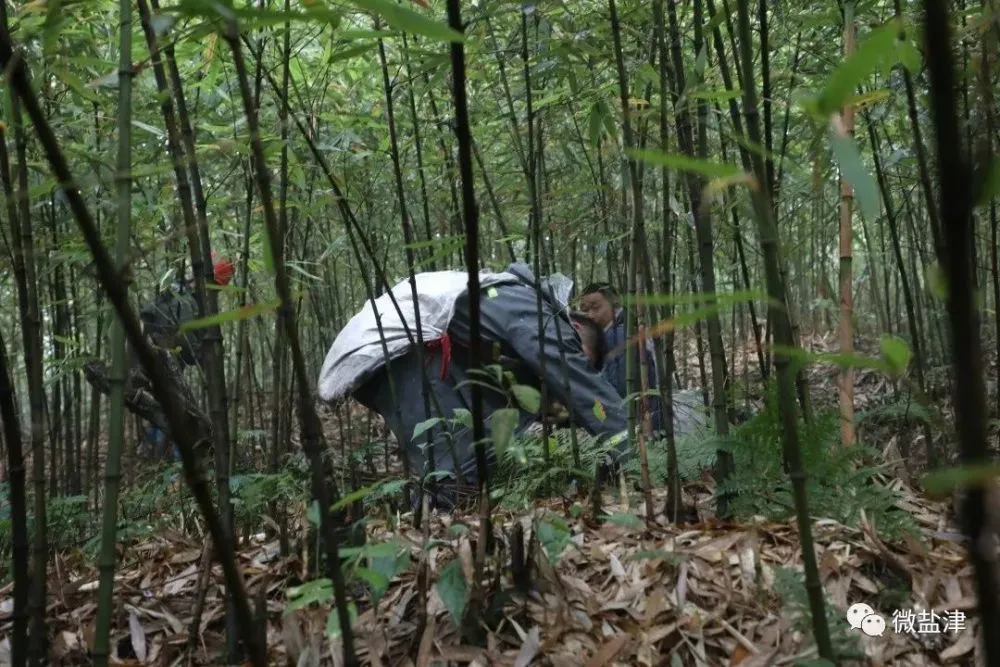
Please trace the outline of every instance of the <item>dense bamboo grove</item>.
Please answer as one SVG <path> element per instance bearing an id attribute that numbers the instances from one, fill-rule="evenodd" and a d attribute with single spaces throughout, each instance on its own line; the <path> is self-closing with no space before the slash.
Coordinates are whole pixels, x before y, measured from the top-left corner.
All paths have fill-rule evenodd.
<path id="1" fill-rule="evenodd" d="M 0 243 L 0 414 L 3 420 L 0 513 L 0 583 L 12 597 L 0 615 L 13 666 L 50 664 L 52 569 L 64 554 L 82 552 L 99 570 L 96 623 L 88 659 L 103 666 L 120 655 L 115 575 L 134 547 L 167 525 L 205 541 L 201 570 L 218 561 L 226 584 L 225 653 L 205 659 L 268 665 L 266 600 L 250 591 L 238 556 L 256 532 L 279 541 L 283 557 L 305 547 L 310 575 L 328 582 L 326 632 L 347 665 L 362 664 L 351 622 L 377 586 L 347 563 L 366 543 L 365 520 L 402 521 L 433 542 L 428 504 L 407 504 L 435 485 L 434 446 L 419 471 L 357 404 L 324 405 L 316 400 L 316 379 L 328 348 L 352 315 L 397 283 L 429 270 L 466 270 L 470 293 L 479 294 L 479 271 L 524 261 L 538 278 L 560 272 L 575 280 L 575 299 L 587 284 L 608 281 L 625 299 L 630 429 L 636 464 L 620 477 L 606 475 L 574 428 L 555 452 L 556 428 L 544 414 L 525 507 L 546 502 L 563 492 L 548 476 L 565 462 L 593 525 L 608 519 L 602 508 L 623 494 L 646 532 L 684 519 L 691 442 L 674 431 L 674 393 L 698 391 L 712 432 L 701 444 L 712 455 L 700 472 L 714 484 L 711 514 L 724 522 L 750 521 L 754 478 L 782 485 L 784 520 L 796 522 L 815 655 L 833 664 L 846 659 L 834 642 L 811 527 L 830 501 L 816 492 L 816 467 L 841 457 L 814 452 L 815 433 L 830 433 L 845 451 L 876 445 L 837 469 L 861 489 L 857 468 L 885 463 L 878 439 L 892 435 L 906 474 L 938 495 L 968 489 L 959 517 L 970 541 L 984 663 L 1000 660 L 995 557 L 981 537 L 990 530 L 995 421 L 1000 415 L 1000 295 L 995 108 L 998 11 L 990 1 L 751 3 L 747 0 L 664 0 L 526 4 L 411 0 L 200 2 L 0 2 L 0 57 L 6 76 L 0 114 Z M 488 430 L 479 383 L 472 383 L 470 413 L 479 477 L 467 514 L 476 517 L 455 622 L 464 644 L 485 646 L 502 570 L 525 592 L 533 577 L 521 524 L 499 537 L 495 525 L 514 508 L 506 473 L 487 471 Z M 199 366 L 184 372 L 140 330 L 139 310 L 172 282 L 190 277 L 203 349 Z M 188 490 L 173 490 L 178 506 L 151 519 L 131 516 L 135 496 L 158 461 L 142 446 L 151 413 L 176 444 Z M 864 372 L 878 373 L 886 401 L 904 406 L 881 432 L 866 425 Z M 767 476 L 741 450 L 758 414 L 773 415 Z M 431 587 L 429 558 L 421 554 L 413 660 L 419 665 Z M 474 298 L 469 309 L 472 358 L 480 359 L 480 308 Z M 203 591 L 190 624 L 188 652 L 197 653 Z M 664 406 L 664 432 L 654 436 L 648 422 L 654 400 Z M 236 273 L 227 285 L 216 282 L 216 258 L 227 257 Z M 558 391 L 542 381 L 536 402 L 544 408 Z M 407 332 L 424 366 L 425 332 Z M 429 422 L 436 408 L 425 376 L 423 408 Z M 141 368 L 147 382 L 136 395 L 132 372 Z M 298 507 L 310 507 L 308 522 L 294 522 Z M 246 488 L 265 488 L 252 506 Z"/>

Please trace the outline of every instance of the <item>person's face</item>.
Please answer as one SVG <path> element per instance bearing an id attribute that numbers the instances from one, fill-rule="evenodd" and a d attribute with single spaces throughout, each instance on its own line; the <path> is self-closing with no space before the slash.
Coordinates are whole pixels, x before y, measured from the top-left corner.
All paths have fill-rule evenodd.
<path id="1" fill-rule="evenodd" d="M 598 324 L 601 328 L 605 328 L 614 320 L 614 313 L 613 308 L 609 300 L 602 293 L 593 293 L 583 296 L 581 303 L 581 310 Z"/>

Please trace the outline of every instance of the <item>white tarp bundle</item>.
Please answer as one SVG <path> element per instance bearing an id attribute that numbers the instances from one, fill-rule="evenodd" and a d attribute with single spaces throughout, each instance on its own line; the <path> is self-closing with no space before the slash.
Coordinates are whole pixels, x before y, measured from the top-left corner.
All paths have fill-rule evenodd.
<path id="1" fill-rule="evenodd" d="M 359 387 L 363 379 L 380 368 L 386 362 L 372 301 L 368 301 L 362 310 L 354 316 L 340 332 L 327 354 L 319 376 L 318 387 L 320 398 L 325 401 L 333 401 L 348 395 Z M 469 273 L 462 271 L 440 271 L 415 274 L 421 324 L 421 334 L 424 341 L 432 341 L 442 336 L 446 331 L 454 314 L 456 301 L 467 289 Z M 408 278 L 393 286 L 391 292 L 398 306 L 398 312 L 387 292 L 375 300 L 390 360 L 400 357 L 409 349 L 410 343 L 406 326 L 415 342 L 417 337 L 415 312 L 412 289 Z M 543 280 L 543 289 L 547 291 L 550 284 L 558 300 L 565 305 L 572 287 L 572 280 L 555 273 L 551 278 Z M 480 283 L 483 288 L 502 283 L 518 281 L 518 276 L 505 272 L 480 271 Z M 400 316 L 400 312 L 405 319 L 406 328 Z"/>
<path id="2" fill-rule="evenodd" d="M 318 386 L 320 398 L 325 401 L 333 401 L 351 393 L 360 385 L 361 379 L 381 367 L 385 361 L 377 322 L 371 301 L 367 301 L 362 310 L 354 316 L 340 332 L 327 354 L 320 374 Z M 424 341 L 436 340 L 446 331 L 454 313 L 456 300 L 467 290 L 468 273 L 460 271 L 438 271 L 415 275 L 421 322 L 421 334 Z M 414 342 L 417 337 L 415 311 L 411 286 L 407 278 L 394 286 L 391 291 L 399 308 L 398 312 L 387 292 L 375 299 L 390 360 L 403 355 L 409 349 L 410 341 L 400 315 L 401 311 Z M 485 272 L 480 273 L 480 282 L 484 286 L 517 279 L 512 274 Z"/>

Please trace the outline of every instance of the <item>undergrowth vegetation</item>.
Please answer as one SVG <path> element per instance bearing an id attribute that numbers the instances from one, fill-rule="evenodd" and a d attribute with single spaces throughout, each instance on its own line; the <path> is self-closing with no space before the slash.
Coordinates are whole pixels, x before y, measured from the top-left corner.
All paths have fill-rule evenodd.
<path id="1" fill-rule="evenodd" d="M 771 391 L 763 409 L 733 430 L 730 437 L 722 441 L 705 425 L 676 439 L 680 477 L 691 482 L 713 464 L 718 448 L 731 452 L 737 464 L 735 474 L 716 489 L 733 495 L 734 517 L 745 520 L 788 521 L 795 515 L 791 490 L 783 464 L 780 417 Z M 809 423 L 799 420 L 812 516 L 832 519 L 849 526 L 857 526 L 862 513 L 885 535 L 896 539 L 906 533 L 916 536 L 916 527 L 911 515 L 894 508 L 897 493 L 874 480 L 880 467 L 869 464 L 879 454 L 864 443 L 846 449 L 840 445 L 837 412 L 818 412 Z M 547 460 L 540 435 L 530 433 L 512 438 L 502 454 L 492 481 L 493 501 L 515 510 L 529 509 L 540 497 L 565 495 L 592 477 L 596 462 L 609 448 L 584 432 L 577 432 L 580 466 L 574 463 L 569 429 L 558 429 L 549 436 Z M 120 498 L 119 540 L 125 543 L 142 541 L 167 528 L 181 528 L 197 514 L 187 487 L 180 483 L 180 464 L 170 464 L 156 468 L 134 482 Z M 278 473 L 236 474 L 230 480 L 236 523 L 254 532 L 274 520 L 275 499 L 280 499 L 280 511 L 295 513 L 304 509 L 311 523 L 316 523 L 316 509 L 309 506 L 308 468 L 302 454 L 287 457 Z M 99 527 L 86 496 L 55 497 L 48 507 L 53 550 L 82 549 L 95 555 L 99 544 Z M 387 515 L 395 508 L 405 508 L 403 479 L 387 479 L 360 489 L 339 501 L 340 507 L 362 499 L 371 511 Z M 665 485 L 667 478 L 666 441 L 655 437 L 648 442 L 649 467 L 654 486 Z M 0 485 L 0 559 L 11 554 L 10 511 L 6 485 Z M 894 403 L 867 414 L 868 419 L 893 419 L 908 414 L 902 405 Z M 623 466 L 630 490 L 639 475 L 636 457 Z M 910 418 L 920 419 L 926 410 L 910 407 Z"/>

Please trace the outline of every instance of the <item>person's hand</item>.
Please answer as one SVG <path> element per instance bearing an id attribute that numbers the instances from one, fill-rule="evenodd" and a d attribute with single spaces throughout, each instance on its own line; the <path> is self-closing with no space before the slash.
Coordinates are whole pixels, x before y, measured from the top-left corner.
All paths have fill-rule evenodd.
<path id="1" fill-rule="evenodd" d="M 565 406 L 558 402 L 553 401 L 545 412 L 550 422 L 558 424 L 568 422 L 569 418 L 569 412 Z"/>

